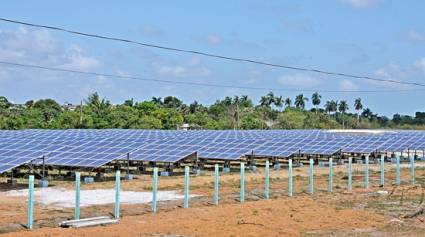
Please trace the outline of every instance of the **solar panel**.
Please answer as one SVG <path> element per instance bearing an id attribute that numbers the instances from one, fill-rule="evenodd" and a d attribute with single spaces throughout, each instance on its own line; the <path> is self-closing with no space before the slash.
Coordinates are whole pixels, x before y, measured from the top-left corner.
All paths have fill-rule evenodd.
<path id="1" fill-rule="evenodd" d="M 165 130 L 113 129 L 88 129 L 50 130 L 35 129 L 15 131 L 0 130 L 0 173 L 45 155 L 45 164 L 54 165 L 85 167 L 98 167 L 114 160 L 125 158 L 126 153 L 130 153 L 130 159 L 150 161 L 175 162 L 185 158 L 197 152 L 200 158 L 211 159 L 238 160 L 241 156 L 253 153 L 258 156 L 270 156 L 287 157 L 299 152 L 307 154 L 333 154 L 338 151 L 358 153 L 370 153 L 376 151 L 386 151 L 425 150 L 425 131 L 404 131 L 400 130 L 372 133 L 314 130 L 227 130 L 215 131 L 209 130 L 187 131 Z"/>
<path id="2" fill-rule="evenodd" d="M 203 147 L 199 149 L 198 154 L 200 158 L 216 159 L 229 160 L 236 160 L 240 158 L 244 155 L 249 153 L 259 146 L 265 142 L 264 140 L 248 139 L 249 140 L 231 139 L 217 139 L 212 141 L 206 142 Z"/>
<path id="3" fill-rule="evenodd" d="M 194 144 L 193 139 L 169 139 L 171 140 L 158 141 L 144 146 L 130 153 L 130 159 L 133 160 L 147 161 L 158 162 L 176 162 L 181 160 L 189 156 L 194 154 L 202 146 L 198 144 Z"/>

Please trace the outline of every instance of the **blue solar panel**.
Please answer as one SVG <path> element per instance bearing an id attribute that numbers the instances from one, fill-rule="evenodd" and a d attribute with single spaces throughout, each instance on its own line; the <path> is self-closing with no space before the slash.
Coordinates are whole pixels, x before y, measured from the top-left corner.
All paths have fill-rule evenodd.
<path id="1" fill-rule="evenodd" d="M 130 159 L 151 161 L 176 162 L 197 152 L 199 158 L 210 159 L 226 159 L 235 160 L 252 153 L 258 156 L 268 156 L 287 157 L 299 152 L 307 154 L 333 154 L 339 151 L 352 153 L 370 153 L 376 151 L 386 151 L 425 150 L 425 131 L 394 131 L 372 132 L 309 130 L 250 130 L 242 131 L 236 130 L 214 131 L 180 131 L 120 129 L 109 129 L 99 130 L 93 129 L 81 130 L 77 129 L 63 130 L 37 130 L 0 131 L 0 172 L 26 163 L 42 156 L 46 156 L 46 164 L 82 167 L 97 167 L 118 159 L 123 159 L 127 153 L 130 153 Z"/>

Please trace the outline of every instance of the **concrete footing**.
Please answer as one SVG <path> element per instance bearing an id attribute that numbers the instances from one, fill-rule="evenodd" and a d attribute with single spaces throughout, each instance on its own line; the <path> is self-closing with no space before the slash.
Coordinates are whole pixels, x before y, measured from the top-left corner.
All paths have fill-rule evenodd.
<path id="1" fill-rule="evenodd" d="M 192 168 L 192 174 L 196 175 L 200 175 L 201 173 L 201 169 L 199 168 L 194 168 L 196 167 Z"/>
<path id="2" fill-rule="evenodd" d="M 250 165 L 249 167 L 249 171 L 250 170 L 255 172 L 256 170 L 256 166 L 254 165 Z"/>
<path id="3" fill-rule="evenodd" d="M 15 179 L 8 179 L 7 182 L 8 185 L 13 186 L 13 187 L 17 185 L 17 180 Z"/>
<path id="4" fill-rule="evenodd" d="M 48 181 L 46 180 L 40 180 L 39 182 L 39 186 L 40 188 L 44 188 L 48 187 Z"/>
<path id="5" fill-rule="evenodd" d="M 93 183 L 94 181 L 94 177 L 90 176 L 86 176 L 85 178 L 84 176 L 84 183 L 88 184 L 89 183 Z"/>
<path id="6" fill-rule="evenodd" d="M 160 174 L 160 176 L 170 176 L 170 172 L 168 171 L 161 171 Z"/>
<path id="7" fill-rule="evenodd" d="M 274 170 L 280 170 L 281 168 L 281 164 L 278 163 L 273 165 Z"/>
<path id="8" fill-rule="evenodd" d="M 223 170 L 224 173 L 229 173 L 230 171 L 230 167 L 224 167 Z"/>
<path id="9" fill-rule="evenodd" d="M 126 174 L 125 176 L 125 180 L 133 180 L 134 176 L 133 174 Z"/>
<path id="10" fill-rule="evenodd" d="M 104 173 L 97 173 L 96 175 L 96 179 L 100 181 L 102 181 L 106 180 L 105 175 Z"/>

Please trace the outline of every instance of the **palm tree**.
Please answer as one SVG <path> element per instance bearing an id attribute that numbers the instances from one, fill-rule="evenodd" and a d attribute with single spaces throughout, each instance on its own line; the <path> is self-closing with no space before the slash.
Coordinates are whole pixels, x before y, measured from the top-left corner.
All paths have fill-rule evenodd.
<path id="1" fill-rule="evenodd" d="M 360 118 L 360 112 L 363 108 L 362 101 L 361 103 L 361 98 L 357 98 L 356 100 L 355 98 L 355 102 L 354 105 L 355 109 L 357 112 L 357 125 L 359 124 Z"/>
<path id="2" fill-rule="evenodd" d="M 325 104 L 325 110 L 329 115 L 330 116 L 332 112 L 336 112 L 337 110 L 338 102 L 333 100 L 329 101 L 328 100 Z"/>
<path id="3" fill-rule="evenodd" d="M 233 99 L 231 97 L 227 96 L 226 96 L 223 101 L 223 103 L 225 106 L 229 106 L 233 104 Z"/>
<path id="4" fill-rule="evenodd" d="M 343 100 L 339 103 L 338 111 L 342 113 L 342 119 L 343 125 L 343 129 L 345 128 L 345 124 L 344 117 L 345 112 L 349 109 L 348 106 L 347 101 Z"/>
<path id="5" fill-rule="evenodd" d="M 366 118 L 371 119 L 375 116 L 374 115 L 370 108 L 365 108 L 367 109 L 364 109 L 361 115 Z"/>
<path id="6" fill-rule="evenodd" d="M 317 114 L 319 110 L 319 104 L 320 106 L 322 96 L 317 92 L 315 92 L 312 96 L 311 98 L 312 102 L 312 103 L 316 108 L 316 112 L 315 110 L 316 114 Z"/>
<path id="7" fill-rule="evenodd" d="M 300 95 L 297 95 L 295 99 L 295 103 L 294 103 L 296 107 L 296 108 L 303 109 L 305 108 L 305 101 L 306 103 L 309 99 L 303 96 L 303 94 L 298 94 Z"/>
<path id="8" fill-rule="evenodd" d="M 275 101 L 274 102 L 275 98 L 274 94 L 271 90 L 267 95 L 261 97 L 260 101 L 260 105 L 263 106 L 270 107 Z"/>
<path id="9" fill-rule="evenodd" d="M 109 101 L 104 98 L 101 100 L 100 101 L 100 97 L 97 92 L 94 93 L 89 95 L 87 99 L 85 101 L 89 109 L 97 116 L 101 118 L 103 118 L 108 114 L 112 107 L 112 106 Z"/>
<path id="10" fill-rule="evenodd" d="M 324 109 L 328 114 L 330 117 L 330 114 L 332 110 L 331 106 L 332 108 L 331 101 L 326 101 L 325 106 L 324 104 Z"/>
<path id="11" fill-rule="evenodd" d="M 338 105 L 338 101 L 331 100 L 330 104 L 331 102 L 331 112 L 334 112 L 334 115 L 336 119 L 336 114 Z"/>
<path id="12" fill-rule="evenodd" d="M 260 105 L 265 107 L 269 106 L 268 102 L 269 102 L 268 98 L 266 96 L 262 96 L 260 99 Z"/>
<path id="13" fill-rule="evenodd" d="M 163 104 L 162 98 L 160 97 L 152 97 L 152 100 L 151 101 L 156 104 L 161 105 Z"/>
<path id="14" fill-rule="evenodd" d="M 285 99 L 284 103 L 286 107 L 286 108 L 290 108 L 292 104 L 292 101 L 289 97 Z"/>
<path id="15" fill-rule="evenodd" d="M 282 108 L 284 102 L 282 96 L 278 96 L 280 97 L 275 97 L 274 100 L 274 105 L 278 108 Z"/>

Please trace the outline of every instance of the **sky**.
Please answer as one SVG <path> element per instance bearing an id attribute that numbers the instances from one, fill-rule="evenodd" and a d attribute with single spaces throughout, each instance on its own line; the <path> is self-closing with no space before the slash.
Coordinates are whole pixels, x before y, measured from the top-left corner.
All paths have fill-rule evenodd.
<path id="1" fill-rule="evenodd" d="M 14 1 L 1 2 L 0 17 L 35 23 L 62 27 L 79 31 L 129 39 L 141 42 L 256 60 L 292 66 L 307 67 L 394 80 L 425 83 L 425 1 L 419 0 L 404 1 L 386 0 L 256 1 L 252 0 L 236 1 L 80 1 Z M 37 65 L 68 69 L 183 82 L 191 82 L 274 88 L 274 94 L 292 98 L 301 93 L 309 98 L 314 91 L 339 90 L 388 90 L 392 92 L 359 93 L 321 92 L 323 104 L 327 100 L 348 100 L 350 112 L 354 112 L 354 99 L 360 97 L 365 107 L 369 107 L 373 112 L 388 116 L 398 113 L 413 115 L 417 111 L 425 111 L 425 88 L 403 85 L 325 75 L 223 60 L 190 54 L 173 52 L 123 43 L 79 36 L 61 32 L 0 22 L 0 61 Z M 202 87 L 120 79 L 29 69 L 0 65 L 0 94 L 17 104 L 33 99 L 52 98 L 61 103 L 67 102 L 77 104 L 91 93 L 96 92 L 115 103 L 122 103 L 125 99 L 148 100 L 154 96 L 177 96 L 187 103 L 195 101 L 210 104 L 225 96 L 248 95 L 256 102 L 268 91 L 228 88 Z M 399 93 L 390 90 L 406 90 Z"/>

